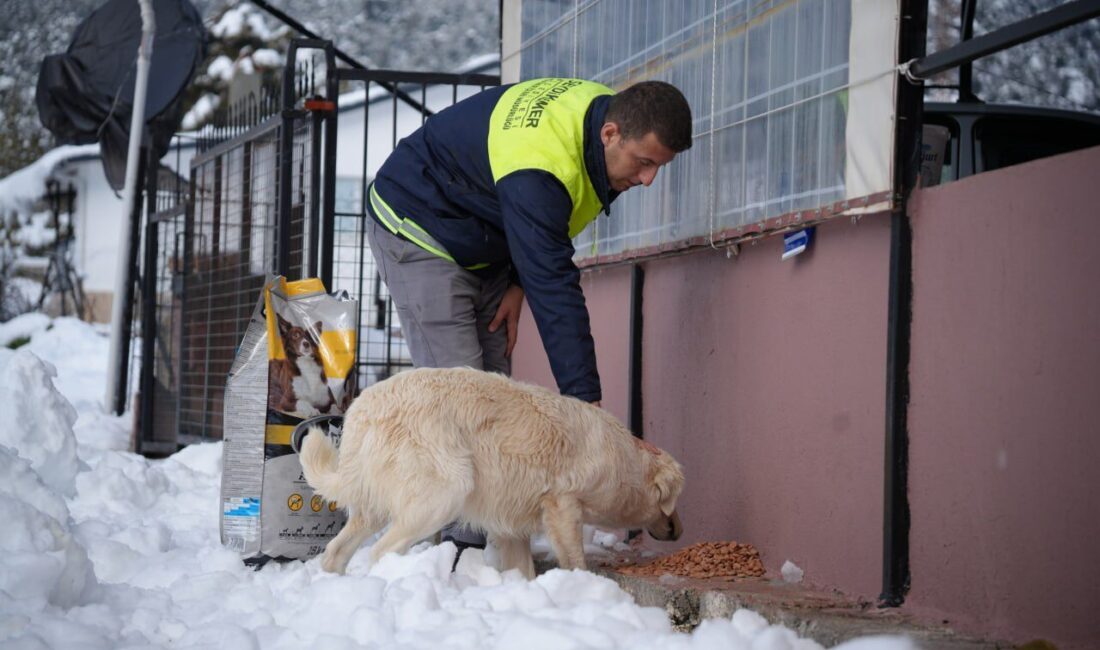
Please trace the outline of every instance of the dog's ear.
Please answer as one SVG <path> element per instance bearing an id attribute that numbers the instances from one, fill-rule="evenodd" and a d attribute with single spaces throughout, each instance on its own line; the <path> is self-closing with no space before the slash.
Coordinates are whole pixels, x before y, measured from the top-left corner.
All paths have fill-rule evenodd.
<path id="1" fill-rule="evenodd" d="M 654 461 L 654 482 L 657 492 L 659 508 L 665 516 L 671 516 L 675 509 L 676 502 L 683 488 L 684 478 L 681 467 L 667 454 L 662 454 Z"/>
<path id="2" fill-rule="evenodd" d="M 276 313 L 278 328 L 280 335 L 285 339 L 288 335 L 289 331 L 292 327 L 289 321 L 284 318 L 280 314 Z"/>
<path id="3" fill-rule="evenodd" d="M 314 323 L 313 328 L 313 333 L 319 337 L 320 334 L 323 330 L 323 322 L 318 320 Z"/>

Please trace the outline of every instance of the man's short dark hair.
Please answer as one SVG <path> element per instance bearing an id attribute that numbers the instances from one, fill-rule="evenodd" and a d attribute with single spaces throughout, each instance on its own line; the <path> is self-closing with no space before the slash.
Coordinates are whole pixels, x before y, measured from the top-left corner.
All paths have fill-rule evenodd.
<path id="1" fill-rule="evenodd" d="M 662 145 L 677 153 L 687 150 L 692 144 L 692 123 L 691 110 L 685 97 L 675 86 L 661 81 L 644 81 L 633 85 L 612 96 L 604 121 L 616 123 L 623 138 L 638 139 L 653 131 Z"/>

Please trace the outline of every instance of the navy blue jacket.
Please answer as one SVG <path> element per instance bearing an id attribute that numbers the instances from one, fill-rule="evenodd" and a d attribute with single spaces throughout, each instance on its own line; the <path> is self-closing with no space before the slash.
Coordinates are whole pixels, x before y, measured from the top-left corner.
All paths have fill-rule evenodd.
<path id="1" fill-rule="evenodd" d="M 374 183 L 379 194 L 400 217 L 411 219 L 438 240 L 463 267 L 486 262 L 493 266 L 481 273 L 499 272 L 501 265 L 511 265 L 513 280 L 523 287 L 561 393 L 591 402 L 602 398 L 587 310 L 580 284 L 580 273 L 573 261 L 574 249 L 567 230 L 573 203 L 567 191 L 554 176 L 542 170 L 520 170 L 494 184 L 488 154 L 488 128 L 491 113 L 508 86 L 501 86 L 476 94 L 430 117 L 420 129 L 402 140 L 378 172 Z M 618 193 L 610 189 L 600 135 L 610 96 L 599 96 L 589 105 L 585 120 L 584 165 L 606 213 Z"/>

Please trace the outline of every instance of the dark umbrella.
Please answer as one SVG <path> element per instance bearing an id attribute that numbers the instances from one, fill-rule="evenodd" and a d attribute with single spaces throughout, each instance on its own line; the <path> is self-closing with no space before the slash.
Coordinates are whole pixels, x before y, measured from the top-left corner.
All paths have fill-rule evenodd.
<path id="1" fill-rule="evenodd" d="M 79 25 L 66 53 L 46 56 L 42 64 L 35 95 L 41 121 L 64 144 L 100 143 L 105 173 L 112 188 L 119 191 L 123 186 L 135 83 L 135 64 L 142 28 L 138 3 L 134 0 L 109 0 Z M 158 160 L 167 152 L 171 138 L 182 120 L 182 93 L 205 57 L 207 37 L 199 14 L 188 0 L 153 0 L 156 27 L 144 115 L 145 128 L 142 145 L 148 148 L 153 160 Z"/>

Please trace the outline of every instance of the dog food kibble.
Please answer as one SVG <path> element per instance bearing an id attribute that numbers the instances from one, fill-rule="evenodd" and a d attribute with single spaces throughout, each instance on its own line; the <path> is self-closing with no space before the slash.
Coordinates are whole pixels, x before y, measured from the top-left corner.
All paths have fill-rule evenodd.
<path id="1" fill-rule="evenodd" d="M 685 548 L 675 553 L 645 564 L 619 567 L 617 571 L 629 575 L 658 576 L 668 574 L 692 578 L 713 578 L 718 577 L 739 578 L 764 576 L 765 571 L 758 551 L 752 544 L 732 542 L 702 542 Z"/>

